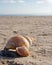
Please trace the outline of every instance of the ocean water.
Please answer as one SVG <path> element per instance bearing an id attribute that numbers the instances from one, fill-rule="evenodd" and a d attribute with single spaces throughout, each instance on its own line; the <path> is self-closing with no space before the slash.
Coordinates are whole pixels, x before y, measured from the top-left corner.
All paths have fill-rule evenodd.
<path id="1" fill-rule="evenodd" d="M 0 14 L 0 16 L 52 16 L 51 14 Z"/>

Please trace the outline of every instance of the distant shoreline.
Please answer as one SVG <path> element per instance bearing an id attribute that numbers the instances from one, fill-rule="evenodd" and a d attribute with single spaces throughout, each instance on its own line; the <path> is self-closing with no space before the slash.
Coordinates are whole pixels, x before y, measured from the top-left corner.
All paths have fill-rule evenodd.
<path id="1" fill-rule="evenodd" d="M 0 16 L 52 16 L 52 15 L 38 15 L 26 14 L 0 14 Z"/>

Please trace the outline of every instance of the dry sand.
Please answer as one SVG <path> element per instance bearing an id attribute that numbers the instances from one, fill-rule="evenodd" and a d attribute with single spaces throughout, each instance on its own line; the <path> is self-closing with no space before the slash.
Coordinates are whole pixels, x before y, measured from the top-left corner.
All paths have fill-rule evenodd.
<path id="1" fill-rule="evenodd" d="M 52 65 L 52 17 L 51 16 L 49 17 L 50 16 L 46 17 L 36 17 L 30 16 L 32 17 L 27 17 L 13 16 L 0 16 L 0 65 Z M 34 37 L 35 38 L 35 42 L 34 43 L 30 48 L 30 56 L 26 57 L 16 57 L 16 54 L 15 57 L 11 57 L 13 58 L 6 56 L 7 57 L 3 56 L 5 57 L 1 56 L 1 50 L 3 50 L 4 46 L 5 46 L 8 39 L 12 36 L 17 35 L 17 34 L 26 35 L 30 35 Z"/>

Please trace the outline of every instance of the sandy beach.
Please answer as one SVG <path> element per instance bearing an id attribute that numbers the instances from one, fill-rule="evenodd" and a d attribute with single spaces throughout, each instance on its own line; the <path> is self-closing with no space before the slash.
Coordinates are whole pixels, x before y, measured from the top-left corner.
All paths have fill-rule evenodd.
<path id="1" fill-rule="evenodd" d="M 0 16 L 0 65 L 52 65 L 52 17 L 50 16 L 41 16 L 43 17 L 39 16 Z M 29 35 L 34 37 L 35 39 L 35 41 L 33 45 L 31 46 L 30 47 L 30 56 L 26 57 L 18 57 L 20 56 L 16 57 L 16 56 L 11 58 L 11 57 L 2 56 L 1 53 L 7 42 L 9 38 L 15 35 L 17 35 L 18 34 L 25 35 Z"/>

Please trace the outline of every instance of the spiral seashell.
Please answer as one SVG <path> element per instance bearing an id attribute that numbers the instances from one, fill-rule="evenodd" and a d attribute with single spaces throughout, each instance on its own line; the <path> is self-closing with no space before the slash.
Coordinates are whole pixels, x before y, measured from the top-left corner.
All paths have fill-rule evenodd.
<path id="1" fill-rule="evenodd" d="M 30 48 L 28 47 L 32 44 L 32 40 L 31 37 L 27 36 L 24 36 L 19 35 L 15 36 L 11 38 L 10 39 L 7 43 L 6 46 L 6 48 L 11 49 L 16 49 L 16 47 L 19 47 L 24 46 L 28 48 Z"/>
<path id="2" fill-rule="evenodd" d="M 8 41 L 4 49 L 9 49 L 10 50 L 11 49 L 16 51 L 19 55 L 24 56 L 28 56 L 29 54 L 29 50 L 30 44 L 31 46 L 34 41 L 34 38 L 33 38 L 29 36 L 28 36 L 16 35 L 18 36 L 11 37 Z"/>
<path id="3" fill-rule="evenodd" d="M 16 51 L 20 56 L 24 56 L 25 57 L 29 56 L 29 50 L 25 47 L 16 47 Z"/>
<path id="4" fill-rule="evenodd" d="M 29 43 L 31 46 L 33 42 L 34 44 L 35 39 L 33 37 L 29 36 L 25 36 L 25 37 L 29 42 Z"/>

